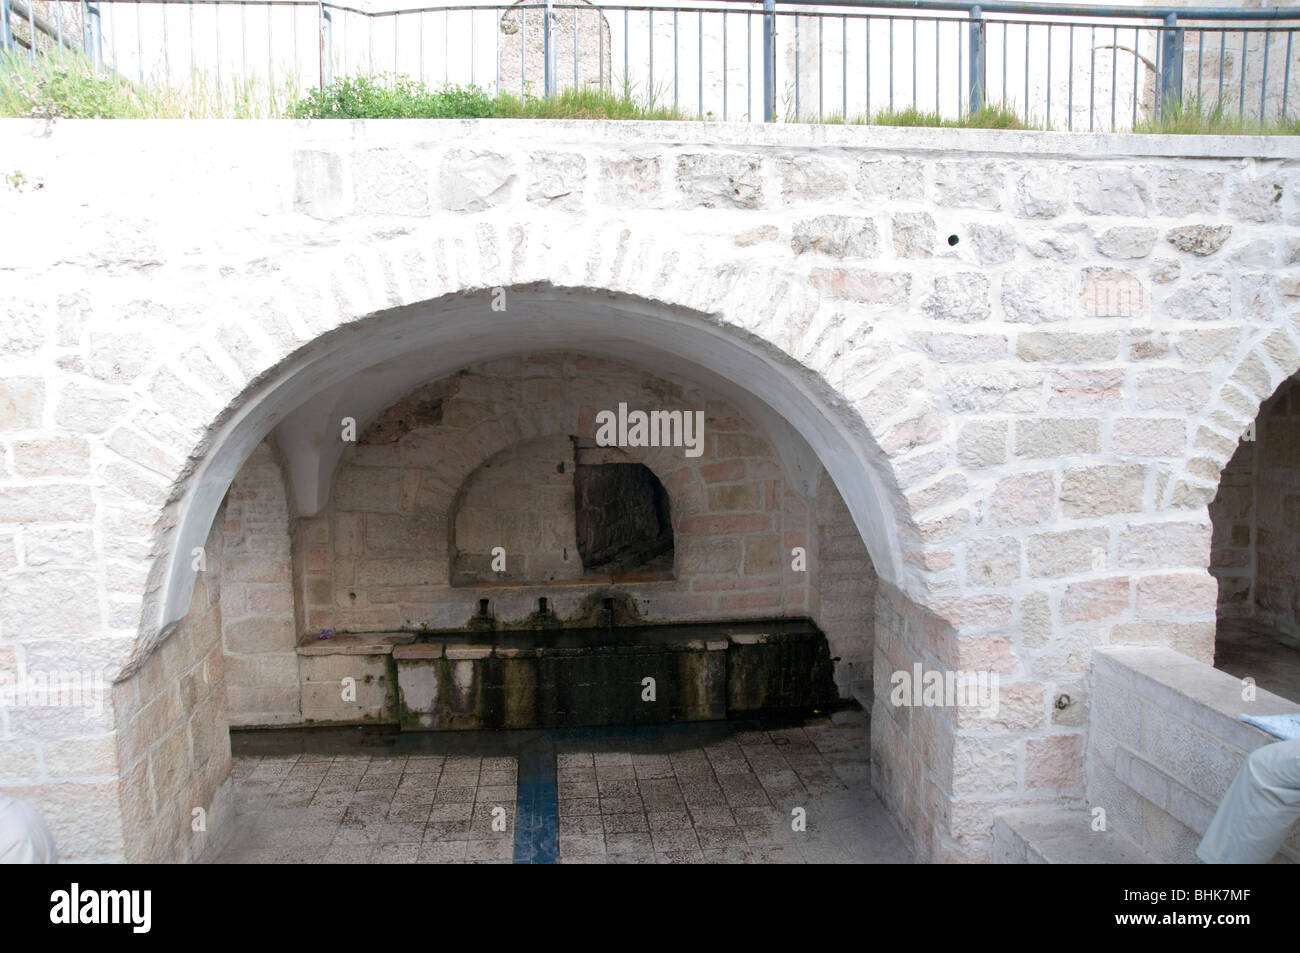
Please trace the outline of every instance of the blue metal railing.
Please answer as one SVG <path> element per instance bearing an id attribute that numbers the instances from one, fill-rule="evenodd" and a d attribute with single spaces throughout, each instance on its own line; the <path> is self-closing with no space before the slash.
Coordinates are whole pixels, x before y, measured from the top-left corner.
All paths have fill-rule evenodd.
<path id="1" fill-rule="evenodd" d="M 1291 77 L 1300 9 L 1178 8 L 945 0 L 682 0 L 664 4 L 634 0 L 530 0 L 513 4 L 488 2 L 373 10 L 325 0 L 29 0 L 0 0 L 0 45 L 33 58 L 61 46 L 83 49 L 94 61 L 134 80 L 172 82 L 197 73 L 220 86 L 235 82 L 323 87 L 336 77 L 373 73 L 406 74 L 425 82 L 479 86 L 492 91 L 550 95 L 574 86 L 630 91 L 643 100 L 705 117 L 728 119 L 805 120 L 866 116 L 884 109 L 914 108 L 952 118 L 995 104 L 1048 129 L 1126 129 L 1186 105 L 1262 120 L 1289 119 Z"/>

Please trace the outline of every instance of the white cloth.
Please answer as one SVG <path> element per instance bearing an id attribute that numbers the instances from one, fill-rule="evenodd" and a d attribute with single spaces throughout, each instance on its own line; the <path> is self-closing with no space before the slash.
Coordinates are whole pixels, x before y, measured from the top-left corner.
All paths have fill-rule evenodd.
<path id="1" fill-rule="evenodd" d="M 54 841 L 40 814 L 26 804 L 0 792 L 0 864 L 52 864 L 57 862 Z"/>
<path id="2" fill-rule="evenodd" d="M 1275 742 L 1258 748 L 1248 757 L 1227 792 L 1196 851 L 1198 857 L 1208 863 L 1266 863 L 1277 853 L 1291 826 L 1300 816 L 1300 740 Z"/>

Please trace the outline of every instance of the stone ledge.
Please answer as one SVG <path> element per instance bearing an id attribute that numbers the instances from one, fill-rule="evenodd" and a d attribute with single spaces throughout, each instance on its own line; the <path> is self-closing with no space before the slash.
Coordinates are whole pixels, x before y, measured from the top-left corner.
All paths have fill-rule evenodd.
<path id="1" fill-rule="evenodd" d="M 120 120 L 107 124 L 94 120 L 61 119 L 54 127 L 41 120 L 0 119 L 0 137 L 10 141 L 35 137 L 74 149 L 113 150 L 112 141 L 137 149 L 165 143 L 169 149 L 207 137 L 236 147 L 255 146 L 261 151 L 289 145 L 303 147 L 427 143 L 446 144 L 541 141 L 551 146 L 579 145 L 584 147 L 657 144 L 669 148 L 695 147 L 846 149 L 868 152 L 944 153 L 965 152 L 989 155 L 1118 158 L 1128 157 L 1300 159 L 1300 142 L 1285 136 L 1236 136 L 1050 132 L 1014 130 L 730 122 L 608 120 L 485 119 L 321 120 L 248 119 Z"/>
<path id="2" fill-rule="evenodd" d="M 1094 666 L 1099 676 L 1117 679 L 1134 690 L 1139 697 L 1179 716 L 1223 741 L 1247 752 L 1276 739 L 1259 729 L 1240 721 L 1238 716 L 1243 713 L 1266 715 L 1294 712 L 1295 703 L 1259 688 L 1253 702 L 1242 701 L 1240 679 L 1170 649 L 1159 647 L 1108 646 L 1094 649 Z"/>
<path id="3" fill-rule="evenodd" d="M 410 659 L 435 659 L 444 657 L 444 645 L 440 643 L 415 643 L 395 646 L 392 651 L 392 657 L 397 660 Z"/>
<path id="4" fill-rule="evenodd" d="M 597 588 L 615 585 L 670 583 L 678 582 L 673 572 L 653 570 L 634 570 L 615 574 L 590 574 L 575 578 L 550 581 L 519 581 L 515 580 L 459 582 L 453 581 L 450 585 L 451 590 L 489 590 L 493 591 L 508 590 L 524 592 L 534 591 L 543 596 L 548 589 Z"/>
<path id="5" fill-rule="evenodd" d="M 393 653 L 395 647 L 408 644 L 414 641 L 416 635 L 408 633 L 361 633 L 336 635 L 326 639 L 314 639 L 300 642 L 297 647 L 297 654 L 301 656 L 359 655 L 388 655 Z"/>

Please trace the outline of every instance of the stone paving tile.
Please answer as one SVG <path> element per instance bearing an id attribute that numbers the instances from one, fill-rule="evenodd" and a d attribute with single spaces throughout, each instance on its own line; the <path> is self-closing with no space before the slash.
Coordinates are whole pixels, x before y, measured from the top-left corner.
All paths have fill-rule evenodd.
<path id="1" fill-rule="evenodd" d="M 559 742 L 556 758 L 560 863 L 879 863 L 911 860 L 900 834 L 871 790 L 867 720 L 861 713 L 842 713 L 794 727 L 770 731 L 748 730 L 678 750 L 619 749 L 612 743 Z M 219 861 L 253 863 L 512 863 L 518 768 L 515 758 L 428 754 L 391 756 L 305 754 L 279 757 L 236 756 L 233 766 L 236 827 Z M 806 810 L 807 830 L 794 832 L 790 824 L 795 806 Z M 495 807 L 506 809 L 507 831 L 492 831 Z"/>
<path id="2" fill-rule="evenodd" d="M 604 819 L 604 856 L 610 862 L 701 863 L 807 863 L 904 862 L 911 860 L 902 838 L 870 789 L 869 738 L 865 716 L 848 714 L 774 731 L 744 730 L 722 740 L 666 753 L 632 753 L 630 776 L 617 769 L 627 761 L 612 752 L 567 750 L 560 755 L 560 782 L 578 779 L 565 771 L 594 766 L 599 807 Z M 584 840 L 560 840 L 561 861 L 596 856 L 593 824 L 583 824 Z M 560 802 L 563 818 L 595 810 L 585 797 Z M 795 806 L 806 809 L 807 830 L 796 832 L 790 827 Z M 632 778 L 644 808 L 632 811 L 631 789 L 616 782 Z M 590 772 L 580 777 L 589 784 Z"/>
<path id="3" fill-rule="evenodd" d="M 236 756 L 231 770 L 235 781 L 236 828 L 217 862 L 258 863 L 495 863 L 512 861 L 517 774 L 516 759 L 433 755 L 387 756 L 303 754 L 285 757 Z M 505 831 L 492 830 L 497 806 L 505 809 Z"/>

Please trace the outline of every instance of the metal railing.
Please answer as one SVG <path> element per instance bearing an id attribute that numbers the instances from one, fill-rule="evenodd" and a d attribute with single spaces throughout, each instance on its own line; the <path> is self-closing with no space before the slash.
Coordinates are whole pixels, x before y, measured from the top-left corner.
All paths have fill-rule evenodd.
<path id="1" fill-rule="evenodd" d="M 1131 128 L 1186 105 L 1266 121 L 1289 118 L 1292 64 L 1300 55 L 1300 9 L 1118 7 L 1009 2 L 973 4 L 953 0 L 680 0 L 671 4 L 537 0 L 508 4 L 488 2 L 378 10 L 315 0 L 0 0 L 0 45 L 34 58 L 59 47 L 82 48 L 94 61 L 135 81 L 173 82 L 196 74 L 221 86 L 232 83 L 325 87 L 334 77 L 374 74 L 407 75 L 430 84 L 474 85 L 493 92 L 551 96 L 571 86 L 630 92 L 639 99 L 709 119 L 827 120 L 909 108 L 953 118 L 994 104 L 1046 128 L 1104 130 Z"/>

